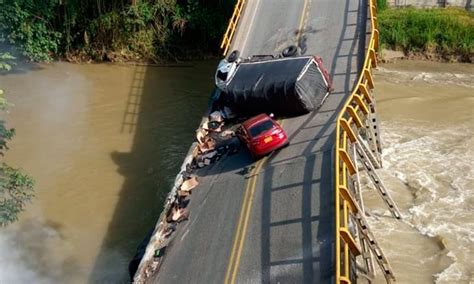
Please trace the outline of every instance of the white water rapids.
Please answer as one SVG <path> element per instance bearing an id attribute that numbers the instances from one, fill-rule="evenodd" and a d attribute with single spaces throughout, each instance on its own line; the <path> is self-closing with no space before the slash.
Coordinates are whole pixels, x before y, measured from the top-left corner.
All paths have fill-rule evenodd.
<path id="1" fill-rule="evenodd" d="M 382 66 L 376 74 L 376 94 L 383 141 L 383 156 L 384 168 L 381 173 L 386 185 L 390 189 L 404 216 L 404 220 L 399 222 L 392 219 L 376 194 L 367 189 L 363 194 L 368 200 L 366 207 L 373 208 L 374 217 L 370 221 L 392 265 L 399 283 L 474 283 L 474 217 L 474 110 L 474 66 L 467 64 L 447 64 L 420 62 L 400 62 Z M 364 179 L 364 183 L 370 184 L 369 179 Z"/>

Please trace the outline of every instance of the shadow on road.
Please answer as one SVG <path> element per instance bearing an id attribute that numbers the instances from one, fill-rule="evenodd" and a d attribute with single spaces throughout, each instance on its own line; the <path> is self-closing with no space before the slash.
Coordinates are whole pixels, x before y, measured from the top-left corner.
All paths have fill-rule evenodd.
<path id="1" fill-rule="evenodd" d="M 277 282 L 325 283 L 334 282 L 334 213 L 333 171 L 334 165 L 333 156 L 335 121 L 339 112 L 356 83 L 357 75 L 362 67 L 366 40 L 367 1 L 363 0 L 359 2 L 356 10 L 350 10 L 351 1 L 345 0 L 345 13 L 337 47 L 334 52 L 330 68 L 330 74 L 334 81 L 335 91 L 330 95 L 341 97 L 338 103 L 329 108 L 325 108 L 320 112 L 314 112 L 301 119 L 296 128 L 289 133 L 290 141 L 297 140 L 298 142 L 290 143 L 288 154 L 281 158 L 273 157 L 269 160 L 263 172 L 263 192 L 261 208 L 261 283 Z M 296 209 L 301 207 L 300 218 L 285 220 L 278 219 L 279 214 L 274 201 L 277 192 L 286 196 L 288 200 L 292 200 L 292 196 L 301 196 L 301 204 L 295 204 Z M 304 177 L 301 182 L 281 186 L 274 186 L 275 182 L 279 177 L 274 175 L 278 169 L 291 172 L 293 167 L 300 167 Z M 272 254 L 276 251 L 286 250 L 280 247 L 285 245 L 278 242 L 278 233 L 282 231 L 292 235 L 284 240 L 296 238 L 288 243 L 286 249 L 295 249 L 292 253 L 298 257 L 280 259 Z M 327 116 L 324 123 L 315 123 L 315 119 L 322 116 L 324 111 Z M 312 135 L 304 131 L 315 129 Z M 322 145 L 316 146 L 320 140 L 325 140 Z M 292 247 L 295 243 L 300 244 L 299 248 Z M 292 206 L 288 201 L 288 209 Z M 298 272 L 290 273 L 293 269 Z"/>

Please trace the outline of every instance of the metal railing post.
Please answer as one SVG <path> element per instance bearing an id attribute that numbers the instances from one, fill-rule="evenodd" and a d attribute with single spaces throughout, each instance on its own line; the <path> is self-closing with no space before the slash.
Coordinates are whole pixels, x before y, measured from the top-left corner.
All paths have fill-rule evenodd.
<path id="1" fill-rule="evenodd" d="M 350 268 L 351 255 L 356 256 L 362 253 L 366 262 L 367 270 L 372 274 L 369 248 L 376 255 L 376 259 L 388 282 L 395 279 L 392 271 L 388 262 L 369 229 L 364 216 L 363 202 L 352 197 L 348 184 L 353 184 L 353 177 L 357 178 L 358 170 L 356 159 L 362 159 L 366 169 L 372 171 L 371 179 L 379 186 L 378 190 L 396 218 L 401 218 L 400 214 L 389 194 L 383 186 L 379 178 L 374 172 L 375 168 L 380 162 L 379 155 L 381 151 L 378 128 L 376 124 L 371 123 L 375 110 L 374 106 L 375 102 L 370 91 L 375 87 L 371 69 L 377 67 L 377 52 L 379 45 L 379 33 L 378 29 L 376 0 L 369 0 L 369 6 L 371 31 L 363 66 L 356 85 L 343 107 L 336 120 L 335 163 L 335 243 L 335 275 L 336 283 L 351 283 L 352 279 Z M 360 139 L 359 130 L 365 129 L 373 139 L 372 152 L 369 151 Z M 355 218 L 359 229 L 359 238 L 354 238 L 349 228 L 349 218 Z M 357 157 L 351 157 L 350 150 L 361 154 Z M 354 240 L 359 239 L 359 244 Z M 362 251 L 358 248 L 362 245 Z"/>

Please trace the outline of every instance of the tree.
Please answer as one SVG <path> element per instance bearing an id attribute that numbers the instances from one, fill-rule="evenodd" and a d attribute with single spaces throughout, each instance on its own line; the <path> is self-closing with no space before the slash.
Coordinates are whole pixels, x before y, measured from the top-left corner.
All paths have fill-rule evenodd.
<path id="1" fill-rule="evenodd" d="M 30 202 L 34 196 L 34 182 L 32 178 L 22 172 L 20 169 L 11 167 L 5 163 L 0 164 L 0 227 L 5 226 L 17 220 L 19 214 L 24 210 L 26 203 Z M 3 157 L 8 149 L 7 142 L 13 138 L 15 131 L 13 128 L 7 129 L 4 119 L 0 119 L 0 156 Z M 7 53 L 0 53 L 0 70 L 10 70 L 11 68 L 13 57 Z M 0 111 L 4 111 L 8 108 L 9 104 L 4 97 L 4 92 L 0 88 Z"/>

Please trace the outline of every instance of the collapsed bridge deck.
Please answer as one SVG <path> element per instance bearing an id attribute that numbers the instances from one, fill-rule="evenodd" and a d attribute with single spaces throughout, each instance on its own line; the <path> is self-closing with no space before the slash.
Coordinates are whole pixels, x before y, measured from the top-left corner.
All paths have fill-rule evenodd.
<path id="1" fill-rule="evenodd" d="M 291 44 L 298 44 L 306 55 L 320 55 L 332 78 L 334 91 L 318 111 L 302 116 L 283 120 L 282 124 L 290 139 L 290 146 L 258 162 L 254 162 L 247 151 L 243 150 L 197 172 L 200 184 L 193 192 L 189 206 L 190 216 L 189 220 L 178 225 L 169 243 L 164 260 L 157 274 L 153 275 L 148 281 L 164 283 L 266 282 L 306 282 L 327 283 L 335 281 L 334 250 L 335 235 L 334 214 L 334 162 L 335 124 L 338 113 L 353 87 L 365 54 L 367 15 L 367 1 L 337 0 L 311 1 L 307 0 L 287 1 L 260 0 L 248 1 L 243 10 L 230 50 L 238 49 L 243 57 L 258 54 L 275 54 Z"/>

